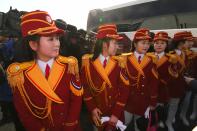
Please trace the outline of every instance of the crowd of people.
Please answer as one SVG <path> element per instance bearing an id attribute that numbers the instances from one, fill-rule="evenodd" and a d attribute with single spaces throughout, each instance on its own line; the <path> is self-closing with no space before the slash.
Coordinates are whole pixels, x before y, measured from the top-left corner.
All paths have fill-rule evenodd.
<path id="1" fill-rule="evenodd" d="M 21 18 L 21 36 L 10 36 L 8 32 L 2 31 L 0 37 L 0 104 L 3 115 L 0 125 L 13 121 L 17 131 L 58 131 L 62 130 L 67 131 L 82 131 L 84 126 L 91 125 L 91 130 L 98 131 L 122 131 L 126 130 L 145 131 L 161 130 L 176 131 L 174 124 L 181 120 L 181 124 L 190 127 L 189 130 L 196 125 L 197 115 L 197 104 L 196 85 L 197 72 L 196 68 L 197 62 L 197 53 L 191 50 L 195 42 L 195 38 L 190 31 L 181 31 L 174 34 L 173 38 L 170 39 L 167 32 L 161 31 L 151 36 L 150 30 L 146 28 L 141 28 L 136 31 L 131 44 L 131 51 L 117 55 L 118 43 L 124 38 L 119 35 L 115 24 L 104 24 L 99 26 L 96 34 L 93 39 L 87 39 L 86 31 L 78 29 L 74 26 L 66 24 L 63 20 L 59 19 L 54 21 L 47 12 L 38 10 L 26 13 Z M 85 116 L 80 114 L 84 108 L 89 113 Z M 80 120 L 88 119 L 88 124 Z M 82 116 L 87 118 L 80 118 Z"/>

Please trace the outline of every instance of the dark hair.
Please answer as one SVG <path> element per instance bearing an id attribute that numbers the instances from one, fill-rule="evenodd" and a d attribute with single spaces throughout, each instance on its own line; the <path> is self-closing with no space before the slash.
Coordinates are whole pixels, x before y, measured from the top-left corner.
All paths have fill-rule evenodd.
<path id="1" fill-rule="evenodd" d="M 175 41 L 173 39 L 169 46 L 169 50 L 172 51 L 176 49 L 177 49 L 180 44 L 185 43 L 186 40 L 181 40 Z"/>
<path id="2" fill-rule="evenodd" d="M 112 38 L 102 38 L 104 39 L 99 39 L 96 41 L 94 49 L 93 54 L 92 60 L 95 61 L 93 60 L 97 59 L 100 54 L 101 52 L 102 54 L 103 43 L 106 42 L 108 43 L 111 39 Z"/>
<path id="3" fill-rule="evenodd" d="M 33 36 L 28 36 L 24 38 L 18 40 L 17 44 L 16 42 L 15 50 L 14 61 L 18 62 L 22 62 L 34 60 L 36 58 L 36 54 L 35 51 L 32 50 L 29 44 L 30 41 L 34 41 L 39 43 L 40 39 L 40 36 L 38 35 L 31 35 Z"/>

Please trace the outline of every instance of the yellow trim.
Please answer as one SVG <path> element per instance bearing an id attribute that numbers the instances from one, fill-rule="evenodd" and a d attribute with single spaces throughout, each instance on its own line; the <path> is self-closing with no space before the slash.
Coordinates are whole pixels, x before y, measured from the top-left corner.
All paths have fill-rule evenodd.
<path id="1" fill-rule="evenodd" d="M 166 53 L 168 54 L 165 55 L 169 56 L 169 60 L 168 61 L 173 64 L 176 64 L 177 62 L 177 57 L 173 54 Z"/>
<path id="2" fill-rule="evenodd" d="M 99 26 L 99 30 L 100 28 L 111 27 L 116 27 L 116 25 L 114 24 L 107 24 Z"/>
<path id="3" fill-rule="evenodd" d="M 121 102 L 116 102 L 117 105 L 124 107 L 126 104 L 125 104 Z"/>
<path id="4" fill-rule="evenodd" d="M 155 77 L 156 78 L 158 79 L 158 73 L 156 69 L 154 68 L 153 67 L 151 71 Z"/>
<path id="5" fill-rule="evenodd" d="M 114 28 L 106 28 L 104 29 L 99 29 L 98 33 L 100 33 L 102 31 L 108 30 L 112 30 L 116 32 L 118 31 Z"/>
<path id="6" fill-rule="evenodd" d="M 35 62 L 35 65 L 31 68 L 26 71 L 25 70 L 25 74 L 27 78 L 35 87 L 36 88 L 44 95 L 51 100 L 57 103 L 63 103 L 63 102 L 59 96 L 54 92 L 52 85 L 50 85 L 51 84 L 54 82 L 56 84 L 52 84 L 55 85 L 56 85 L 57 81 L 53 81 L 53 82 L 50 80 L 50 82 L 47 81 L 37 64 Z M 50 73 L 49 77 L 57 77 L 59 78 L 55 78 L 56 80 L 58 79 L 62 79 L 60 78 L 59 77 L 62 77 L 60 73 L 62 72 L 58 71 L 57 76 L 54 76 Z M 57 66 L 59 67 L 55 69 L 57 69 L 63 71 L 65 67 L 61 66 Z M 54 80 L 55 79 L 50 78 L 51 79 Z"/>
<path id="7" fill-rule="evenodd" d="M 125 85 L 129 85 L 129 80 L 128 79 L 126 80 L 122 74 L 123 73 L 120 73 L 120 77 L 123 82 Z"/>
<path id="8" fill-rule="evenodd" d="M 33 22 L 35 21 L 44 23 L 50 26 L 54 24 L 52 23 L 46 22 L 46 21 L 38 19 L 29 19 L 31 20 L 26 20 L 21 23 L 21 25 L 25 24 L 26 23 L 34 21 Z"/>
<path id="9" fill-rule="evenodd" d="M 73 122 L 68 122 L 64 124 L 67 126 L 73 126 L 78 124 L 78 120 L 77 120 Z"/>
<path id="10" fill-rule="evenodd" d="M 55 90 L 61 79 L 65 71 L 65 67 L 63 66 L 66 66 L 62 64 L 57 62 L 58 61 L 54 61 L 53 66 L 52 64 L 52 68 L 48 78 L 48 82 L 50 86 L 53 90 Z"/>
<path id="11" fill-rule="evenodd" d="M 172 66 L 173 66 L 175 65 L 171 65 L 168 67 L 168 71 L 170 75 L 176 78 L 179 76 L 178 71 L 174 71 L 172 68 Z"/>
<path id="12" fill-rule="evenodd" d="M 113 60 L 110 58 L 109 59 L 106 67 L 104 70 L 103 66 L 100 61 L 98 57 L 93 63 L 93 65 L 97 71 L 103 79 L 109 86 L 110 87 L 112 87 L 112 85 L 108 77 L 108 76 L 111 72 L 115 66 L 115 61 L 111 61 Z"/>
<path id="13" fill-rule="evenodd" d="M 93 97 L 89 97 L 85 98 L 84 96 L 84 101 L 88 101 L 92 99 L 93 99 Z"/>
<path id="14" fill-rule="evenodd" d="M 84 91 L 82 87 L 79 88 L 81 89 L 76 89 L 71 83 L 70 81 L 70 89 L 74 95 L 75 94 L 77 96 L 82 96 Z M 81 85 L 80 84 L 80 86 L 81 86 Z"/>
<path id="15" fill-rule="evenodd" d="M 20 17 L 23 19 L 28 16 L 36 14 L 43 14 L 41 13 L 45 14 L 49 14 L 47 12 L 43 11 L 35 11 L 37 12 L 28 13 Z"/>
<path id="16" fill-rule="evenodd" d="M 168 59 L 166 56 L 162 56 L 157 62 L 157 64 L 156 62 L 157 68 L 158 68 L 165 63 Z"/>
<path id="17" fill-rule="evenodd" d="M 137 70 L 141 75 L 145 76 L 143 70 L 142 71 L 141 67 L 136 58 L 134 55 L 133 55 L 129 56 L 129 58 L 130 63 L 132 63 L 132 65 L 136 68 L 134 69 L 138 69 Z M 130 73 L 129 72 L 129 74 L 130 74 Z M 131 76 L 132 76 L 132 75 L 131 74 Z"/>

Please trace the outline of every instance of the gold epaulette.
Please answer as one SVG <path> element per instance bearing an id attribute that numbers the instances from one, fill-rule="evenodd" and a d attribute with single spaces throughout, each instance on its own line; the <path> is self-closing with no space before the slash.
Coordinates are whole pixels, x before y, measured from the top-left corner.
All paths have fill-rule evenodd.
<path id="1" fill-rule="evenodd" d="M 128 56 L 134 54 L 131 52 L 129 53 L 122 53 L 121 56 Z"/>
<path id="2" fill-rule="evenodd" d="M 116 60 L 121 68 L 125 68 L 126 67 L 126 63 L 127 59 L 126 56 L 120 55 L 118 56 L 112 56 L 112 59 Z"/>
<path id="3" fill-rule="evenodd" d="M 174 51 L 169 51 L 168 55 L 169 54 L 176 54 L 176 52 Z"/>
<path id="4" fill-rule="evenodd" d="M 145 54 L 152 59 L 153 63 L 157 63 L 158 59 L 156 55 L 152 52 L 148 53 Z"/>
<path id="5" fill-rule="evenodd" d="M 79 73 L 78 65 L 78 61 L 75 57 L 71 56 L 67 57 L 59 56 L 57 57 L 57 61 L 64 64 L 68 64 L 68 73 L 70 73 L 74 75 L 78 75 Z"/>
<path id="6" fill-rule="evenodd" d="M 176 64 L 178 60 L 177 58 L 174 54 L 166 53 L 166 57 L 167 55 L 169 57 L 168 61 L 173 64 Z"/>
<path id="7" fill-rule="evenodd" d="M 74 57 L 72 56 L 68 57 L 58 56 L 57 61 L 64 64 L 68 64 L 68 73 L 70 73 L 74 75 L 75 75 L 76 81 L 75 81 L 71 79 L 70 85 L 70 89 L 74 95 L 78 96 L 82 96 L 83 92 L 83 88 L 80 84 L 79 72 L 78 65 L 78 60 Z"/>
<path id="8" fill-rule="evenodd" d="M 82 67 L 84 67 L 84 66 L 89 64 L 89 60 L 93 57 L 93 54 L 86 54 L 82 56 Z"/>
<path id="9" fill-rule="evenodd" d="M 21 88 L 19 87 L 23 86 L 24 82 L 24 78 L 23 71 L 29 68 L 36 62 L 32 61 L 29 61 L 31 62 L 16 63 L 14 63 L 10 65 L 9 66 L 7 70 L 7 78 L 9 83 L 13 90 L 14 92 L 15 87 Z"/>

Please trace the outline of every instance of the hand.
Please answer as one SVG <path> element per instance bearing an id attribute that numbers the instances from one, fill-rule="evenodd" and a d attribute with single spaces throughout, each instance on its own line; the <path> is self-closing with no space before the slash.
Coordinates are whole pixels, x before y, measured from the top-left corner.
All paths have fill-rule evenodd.
<path id="1" fill-rule="evenodd" d="M 118 118 L 116 116 L 112 115 L 111 116 L 109 122 L 113 124 L 115 127 L 118 121 Z"/>
<path id="2" fill-rule="evenodd" d="M 100 117 L 102 115 L 102 111 L 101 113 L 100 109 L 96 108 L 92 111 L 92 118 L 96 126 L 101 126 L 101 122 Z"/>
<path id="3" fill-rule="evenodd" d="M 188 84 L 193 80 L 195 79 L 190 77 L 184 76 L 186 83 Z"/>

